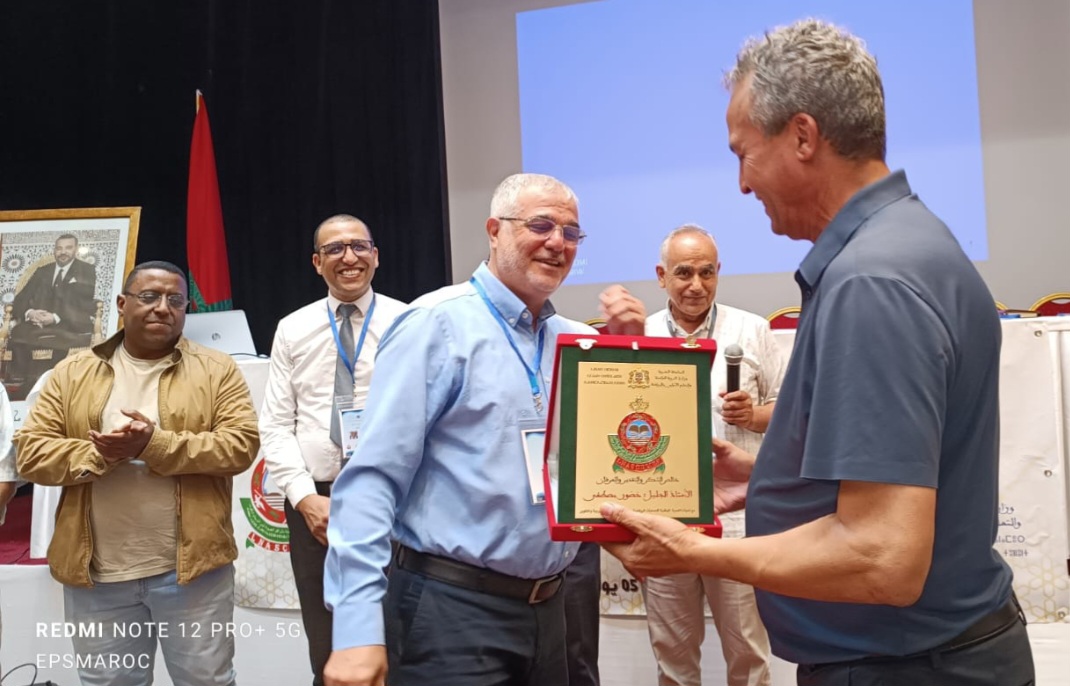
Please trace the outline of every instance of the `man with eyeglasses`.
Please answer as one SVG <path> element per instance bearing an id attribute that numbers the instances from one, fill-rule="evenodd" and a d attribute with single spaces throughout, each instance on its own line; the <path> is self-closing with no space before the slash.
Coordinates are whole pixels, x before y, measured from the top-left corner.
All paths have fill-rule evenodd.
<path id="1" fill-rule="evenodd" d="M 339 214 L 324 220 L 313 233 L 312 265 L 325 281 L 328 295 L 291 313 L 279 322 L 273 343 L 268 383 L 259 423 L 268 472 L 286 497 L 285 513 L 290 532 L 290 557 L 299 597 L 315 686 L 323 685 L 323 669 L 331 652 L 332 616 L 324 606 L 323 581 L 331 487 L 343 463 L 343 444 L 352 449 L 353 440 L 344 440 L 339 403 L 355 417 L 365 409 L 378 343 L 394 319 L 404 310 L 406 304 L 374 291 L 371 284 L 378 265 L 379 252 L 365 223 L 351 215 Z"/>
<path id="2" fill-rule="evenodd" d="M 231 519 L 231 477 L 249 468 L 260 446 L 255 413 L 244 378 L 231 357 L 182 338 L 189 289 L 183 272 L 169 262 L 151 261 L 135 266 L 116 301 L 125 327 L 106 341 L 59 363 L 54 369 L 16 439 L 18 472 L 34 483 L 64 487 L 47 556 L 52 574 L 64 586 L 65 621 L 98 629 L 73 636 L 75 654 L 89 657 L 78 668 L 82 683 L 132 686 L 151 683 L 158 640 L 174 685 L 234 684 L 234 637 L 210 631 L 233 622 L 234 559 L 237 555 Z"/>
<path id="3" fill-rule="evenodd" d="M 670 232 L 663 242 L 655 275 L 668 297 L 667 307 L 647 317 L 645 334 L 649 336 L 713 338 L 719 347 L 711 372 L 712 387 L 720 391 L 713 401 L 713 417 L 717 435 L 756 454 L 770 420 L 783 375 L 780 350 L 764 317 L 716 302 L 720 264 L 718 248 L 714 238 L 698 225 L 686 224 Z M 704 604 L 709 604 L 727 665 L 727 686 L 767 686 L 771 683 L 769 639 L 759 616 L 753 587 L 730 580 L 689 573 L 645 579 L 642 585 L 652 648 L 657 659 L 660 686 L 701 686 L 701 648 L 705 634 Z M 724 349 L 733 344 L 742 347 L 745 362 L 740 365 L 739 389 L 727 393 Z M 744 534 L 743 511 L 720 515 L 725 538 L 741 538 Z"/>
<path id="4" fill-rule="evenodd" d="M 466 283 L 450 286 L 419 298 L 399 317 L 380 343 L 360 444 L 335 484 L 328 534 L 326 597 L 334 612 L 334 650 L 325 670 L 326 684 L 384 684 L 389 663 L 390 685 L 480 686 L 494 684 L 544 686 L 568 683 L 562 579 L 580 544 L 550 541 L 544 506 L 529 483 L 527 457 L 541 462 L 541 454 L 527 455 L 522 432 L 544 430 L 557 334 L 594 330 L 558 315 L 549 299 L 569 273 L 582 239 L 575 193 L 555 178 L 536 174 L 516 174 L 505 179 L 494 192 L 485 226 L 491 254 Z M 392 531 L 399 545 L 387 586 L 383 568 L 390 559 Z"/>

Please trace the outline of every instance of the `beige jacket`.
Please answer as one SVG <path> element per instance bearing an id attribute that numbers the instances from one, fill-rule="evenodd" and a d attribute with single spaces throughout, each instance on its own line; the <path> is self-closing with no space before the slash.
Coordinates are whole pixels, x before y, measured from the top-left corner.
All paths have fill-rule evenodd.
<path id="1" fill-rule="evenodd" d="M 249 468 L 259 449 L 257 419 L 245 380 L 230 356 L 182 339 L 173 354 L 176 363 L 162 373 L 159 390 L 159 425 L 140 456 L 156 474 L 175 477 L 178 518 L 177 578 L 182 585 L 237 558 L 231 518 L 231 477 Z M 103 411 L 112 387 L 115 373 L 109 361 L 125 334 L 121 331 L 104 342 L 57 364 L 23 426 L 15 435 L 19 475 L 37 484 L 63 486 L 48 556 L 52 577 L 67 585 L 92 587 L 89 571 L 93 545 L 90 517 L 92 483 L 111 470 L 87 437 L 90 430 L 100 431 Z"/>

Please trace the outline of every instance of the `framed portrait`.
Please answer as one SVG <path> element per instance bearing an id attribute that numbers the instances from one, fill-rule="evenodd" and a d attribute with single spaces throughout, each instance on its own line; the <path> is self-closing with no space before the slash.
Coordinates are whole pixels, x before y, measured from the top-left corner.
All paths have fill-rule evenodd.
<path id="1" fill-rule="evenodd" d="M 25 399 L 39 378 L 59 361 L 108 338 L 119 326 L 115 303 L 125 277 L 134 264 L 140 213 L 140 207 L 120 207 L 14 211 L 0 211 L 0 370 L 0 378 L 12 403 L 16 427 L 21 426 L 25 413 Z"/>

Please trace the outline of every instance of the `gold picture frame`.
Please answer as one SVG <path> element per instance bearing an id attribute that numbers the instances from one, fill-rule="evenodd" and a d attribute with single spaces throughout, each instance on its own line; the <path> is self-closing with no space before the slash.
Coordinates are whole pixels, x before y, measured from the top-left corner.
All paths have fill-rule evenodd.
<path id="1" fill-rule="evenodd" d="M 62 359 L 103 340 L 119 329 L 119 317 L 114 305 L 125 278 L 135 263 L 141 207 L 111 207 L 0 211 L 0 378 L 12 402 L 16 428 L 25 417 L 25 400 L 37 379 Z"/>

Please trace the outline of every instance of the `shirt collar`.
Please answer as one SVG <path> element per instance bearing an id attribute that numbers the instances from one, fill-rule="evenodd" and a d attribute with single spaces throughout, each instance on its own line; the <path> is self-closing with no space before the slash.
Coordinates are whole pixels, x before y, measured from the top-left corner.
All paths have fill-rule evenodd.
<path id="1" fill-rule="evenodd" d="M 863 188 L 853 195 L 821 233 L 811 249 L 801 263 L 796 275 L 796 281 L 803 287 L 814 288 L 830 263 L 851 239 L 855 232 L 873 215 L 886 206 L 912 194 L 904 170 L 899 170 Z"/>
<path id="2" fill-rule="evenodd" d="M 697 328 L 693 335 L 697 338 L 713 338 L 712 333 L 712 329 L 716 314 L 716 303 L 713 302 L 702 325 Z M 670 335 L 679 338 L 687 338 L 690 334 L 682 327 L 678 324 L 672 314 L 672 304 L 671 300 L 667 300 L 666 313 L 666 319 Z"/>
<path id="3" fill-rule="evenodd" d="M 355 304 L 362 316 L 368 312 L 374 295 L 373 289 L 370 286 L 367 291 L 359 298 L 355 301 L 350 301 L 350 304 Z M 345 302 L 334 297 L 332 294 L 328 293 L 327 300 L 331 312 L 337 313 L 339 306 Z"/>
<path id="4" fill-rule="evenodd" d="M 491 272 L 486 262 L 479 264 L 473 276 L 485 290 L 488 298 L 505 320 L 514 328 L 530 329 L 521 316 L 527 309 L 526 305 Z M 556 311 L 551 302 L 547 300 L 537 318 L 540 324 L 555 315 Z"/>

